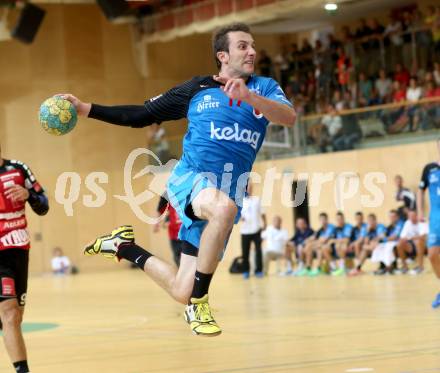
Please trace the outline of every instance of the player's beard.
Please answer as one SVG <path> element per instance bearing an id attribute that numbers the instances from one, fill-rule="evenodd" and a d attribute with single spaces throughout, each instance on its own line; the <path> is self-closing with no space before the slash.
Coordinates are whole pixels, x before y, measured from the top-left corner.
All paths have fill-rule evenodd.
<path id="1" fill-rule="evenodd" d="M 240 74 L 241 78 L 245 79 L 249 78 L 253 73 L 254 75 L 255 69 L 253 65 L 253 69 L 252 67 L 251 71 L 248 69 L 242 68 L 240 72 Z"/>

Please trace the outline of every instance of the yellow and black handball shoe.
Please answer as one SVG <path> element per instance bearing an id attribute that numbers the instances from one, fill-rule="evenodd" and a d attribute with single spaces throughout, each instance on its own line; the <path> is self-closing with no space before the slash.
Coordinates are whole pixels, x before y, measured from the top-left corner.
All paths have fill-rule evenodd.
<path id="1" fill-rule="evenodd" d="M 221 329 L 213 318 L 208 301 L 209 300 L 208 293 L 204 297 L 200 298 L 190 298 L 190 304 L 186 306 L 186 309 L 184 315 L 185 319 L 190 326 L 193 333 L 200 336 L 205 336 L 210 337 L 217 336 L 221 334 Z"/>
<path id="2" fill-rule="evenodd" d="M 85 247 L 84 251 L 84 255 L 91 256 L 100 254 L 109 259 L 113 259 L 119 261 L 118 255 L 119 245 L 123 243 L 134 243 L 134 234 L 133 227 L 129 225 L 125 225 L 117 228 L 112 231 L 111 234 L 99 237 L 94 241 L 90 243 Z"/>

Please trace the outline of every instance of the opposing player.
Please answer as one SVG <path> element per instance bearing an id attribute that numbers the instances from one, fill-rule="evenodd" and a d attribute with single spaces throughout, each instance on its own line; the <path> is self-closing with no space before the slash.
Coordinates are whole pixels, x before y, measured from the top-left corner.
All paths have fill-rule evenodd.
<path id="1" fill-rule="evenodd" d="M 134 262 L 177 301 L 187 305 L 184 316 L 194 334 L 212 336 L 220 334 L 221 330 L 213 318 L 208 302 L 208 292 L 211 280 L 221 257 L 233 226 L 238 221 L 248 177 L 257 153 L 261 146 L 269 121 L 292 127 L 296 119 L 295 111 L 279 86 L 273 79 L 254 76 L 254 68 L 256 56 L 254 40 L 247 25 L 239 23 L 224 27 L 215 33 L 213 39 L 213 52 L 219 71 L 218 76 L 196 77 L 138 106 L 119 106 L 107 107 L 83 102 L 69 94 L 63 96 L 72 102 L 80 115 L 120 125 L 143 127 L 164 121 L 188 118 L 188 130 L 183 141 L 183 155 L 174 169 L 168 182 L 167 191 L 171 203 L 178 213 L 182 221 L 179 237 L 183 242 L 180 266 L 178 270 L 135 244 L 133 229 L 129 226 L 120 227 L 107 236 L 99 238 L 86 247 L 85 252 L 89 255 L 101 254 L 110 258 L 124 259 Z"/>
<path id="2" fill-rule="evenodd" d="M 28 166 L 21 162 L 14 160 L 1 159 L 1 148 L 0 150 L 0 316 L 3 332 L 3 336 L 6 349 L 17 373 L 29 373 L 26 349 L 21 329 L 21 324 L 26 300 L 30 238 L 26 229 L 27 225 L 25 213 L 25 206 L 27 201 L 37 215 L 45 215 L 48 211 L 48 201 L 42 188 L 36 180 Z"/>
<path id="3" fill-rule="evenodd" d="M 417 199 L 418 216 L 420 221 L 424 221 L 425 212 L 424 205 L 424 194 L 427 188 L 429 192 L 430 207 L 429 222 L 429 232 L 427 241 L 428 255 L 433 269 L 438 279 L 440 279 L 440 161 L 427 164 L 423 170 L 418 192 Z M 436 308 L 440 307 L 440 291 L 432 303 L 432 307 Z M 440 153 L 440 138 L 437 142 L 437 146 Z"/>

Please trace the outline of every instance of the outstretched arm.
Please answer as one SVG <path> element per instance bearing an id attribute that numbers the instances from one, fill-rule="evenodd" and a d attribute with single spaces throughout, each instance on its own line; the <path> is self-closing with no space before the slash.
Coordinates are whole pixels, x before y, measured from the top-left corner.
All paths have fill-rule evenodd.
<path id="1" fill-rule="evenodd" d="M 150 114 L 144 105 L 131 105 L 109 106 L 105 106 L 89 103 L 84 103 L 76 97 L 70 94 L 65 94 L 61 97 L 70 101 L 76 108 L 78 115 L 95 119 L 113 124 L 138 128 L 144 127 L 152 124 L 156 122 L 155 118 Z"/>
<path id="2" fill-rule="evenodd" d="M 96 119 L 113 124 L 138 128 L 148 126 L 154 123 L 160 124 L 161 122 L 181 119 L 186 117 L 190 100 L 194 91 L 194 87 L 198 87 L 196 78 L 179 85 L 162 94 L 148 100 L 142 105 L 105 106 L 83 102 L 76 97 L 70 94 L 62 94 L 61 96 L 71 102 L 75 107 L 79 115 Z"/>

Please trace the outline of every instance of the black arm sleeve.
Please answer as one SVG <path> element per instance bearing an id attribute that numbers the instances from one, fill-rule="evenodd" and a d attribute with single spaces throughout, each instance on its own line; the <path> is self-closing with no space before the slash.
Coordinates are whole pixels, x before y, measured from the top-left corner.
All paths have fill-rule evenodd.
<path id="1" fill-rule="evenodd" d="M 171 89 L 165 93 L 148 100 L 142 105 L 105 106 L 94 104 L 93 103 L 88 117 L 95 119 L 118 125 L 140 128 L 148 126 L 154 123 L 159 124 L 164 121 L 176 120 L 181 119 L 186 117 L 190 100 L 193 93 L 198 87 L 197 78 L 195 78 Z"/>
<path id="2" fill-rule="evenodd" d="M 145 102 L 145 109 L 159 122 L 186 118 L 190 101 L 193 95 L 200 87 L 199 82 L 200 78 L 197 77 L 187 81 L 180 85 L 173 88 L 161 95 L 152 98 Z"/>
<path id="3" fill-rule="evenodd" d="M 130 126 L 136 128 L 140 128 L 148 126 L 154 123 L 160 123 L 160 121 L 156 121 L 153 115 L 149 113 L 144 105 L 133 105 L 111 106 L 104 106 L 96 104 L 92 104 L 91 111 L 90 109 L 89 117 L 95 119 L 114 124 L 124 126 Z"/>
<path id="4" fill-rule="evenodd" d="M 29 192 L 29 196 L 28 201 L 33 211 L 37 214 L 41 216 L 46 215 L 49 210 L 49 207 L 48 200 L 44 193 L 38 193 L 32 190 L 28 190 Z"/>

